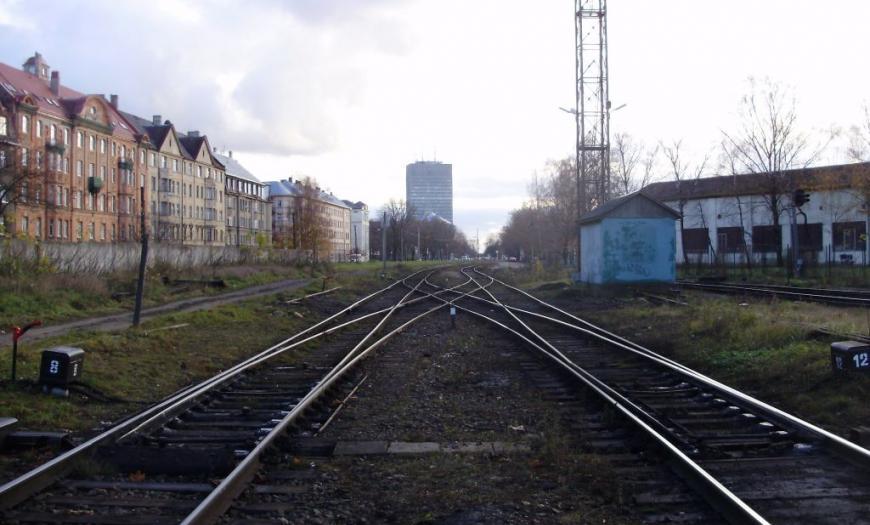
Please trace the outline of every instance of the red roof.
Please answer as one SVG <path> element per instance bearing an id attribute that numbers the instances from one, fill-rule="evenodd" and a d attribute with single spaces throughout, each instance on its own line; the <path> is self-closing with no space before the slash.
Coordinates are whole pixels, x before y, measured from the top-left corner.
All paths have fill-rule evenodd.
<path id="1" fill-rule="evenodd" d="M 59 97 L 53 94 L 48 83 L 36 76 L 6 64 L 0 63 L 0 84 L 19 100 L 28 94 L 37 106 L 38 112 L 68 121 L 82 110 L 87 95 L 61 85 L 59 87 Z M 109 120 L 115 127 L 113 135 L 125 140 L 135 140 L 134 128 L 110 104 L 106 103 L 109 110 Z M 95 96 L 102 98 L 102 95 L 90 95 Z"/>

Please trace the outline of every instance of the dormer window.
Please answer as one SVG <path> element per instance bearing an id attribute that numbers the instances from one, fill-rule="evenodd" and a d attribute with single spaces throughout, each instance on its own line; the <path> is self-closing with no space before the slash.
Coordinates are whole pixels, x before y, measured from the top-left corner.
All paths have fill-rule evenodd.
<path id="1" fill-rule="evenodd" d="M 49 76 L 48 71 L 48 67 L 46 66 L 42 66 L 42 75 L 43 77 L 47 77 Z"/>
<path id="2" fill-rule="evenodd" d="M 89 109 L 89 112 L 91 116 L 96 116 L 97 110 L 95 106 L 91 106 Z"/>

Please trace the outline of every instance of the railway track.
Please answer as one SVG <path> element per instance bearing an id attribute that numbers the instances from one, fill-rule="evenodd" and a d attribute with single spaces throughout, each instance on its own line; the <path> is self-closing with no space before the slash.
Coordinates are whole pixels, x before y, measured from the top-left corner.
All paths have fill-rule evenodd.
<path id="1" fill-rule="evenodd" d="M 418 292 L 428 272 L 418 272 L 361 299 L 320 322 L 197 385 L 184 390 L 110 428 L 86 442 L 0 487 L 0 519 L 5 523 L 148 523 L 211 523 L 217 520 L 256 475 L 263 457 L 294 430 L 316 429 L 330 414 L 330 401 L 348 392 L 358 380 L 354 375 L 355 366 L 389 339 L 423 317 L 443 307 L 440 302 Z M 454 288 L 473 282 L 470 277 Z"/>
<path id="2" fill-rule="evenodd" d="M 870 290 L 850 289 L 831 289 L 796 287 L 777 285 L 732 284 L 710 283 L 700 283 L 684 281 L 677 281 L 680 287 L 688 289 L 694 289 L 716 293 L 771 296 L 779 297 L 784 299 L 823 303 L 839 306 L 870 307 Z"/>
<path id="3" fill-rule="evenodd" d="M 471 315 L 507 330 L 589 389 L 668 458 L 675 471 L 721 516 L 734 523 L 870 523 L 870 451 L 608 332 L 476 270 L 473 277 L 482 290 L 463 297 L 442 294 L 442 300 Z M 679 514 L 684 506 L 695 504 L 684 495 L 663 493 L 646 497 L 673 508 L 671 514 Z M 710 517 L 695 510 L 686 514 L 687 521 L 708 522 Z M 438 289 L 427 282 L 430 290 Z"/>

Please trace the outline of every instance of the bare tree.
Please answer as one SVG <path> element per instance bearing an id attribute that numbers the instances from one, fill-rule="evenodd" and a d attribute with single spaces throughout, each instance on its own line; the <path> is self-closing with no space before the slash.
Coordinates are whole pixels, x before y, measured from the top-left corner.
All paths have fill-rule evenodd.
<path id="1" fill-rule="evenodd" d="M 646 186 L 651 182 L 659 151 L 659 145 L 649 150 L 641 143 L 636 141 L 627 133 L 619 133 L 614 136 L 611 151 L 611 174 L 614 196 L 621 196 L 636 192 Z"/>
<path id="2" fill-rule="evenodd" d="M 784 196 L 795 189 L 785 171 L 792 169 L 807 167 L 818 158 L 833 136 L 821 145 L 814 146 L 807 134 L 800 131 L 797 126 L 797 116 L 794 97 L 790 92 L 779 84 L 766 80 L 760 83 L 750 78 L 750 92 L 742 97 L 740 109 L 741 124 L 735 132 L 722 131 L 724 138 L 724 154 L 731 157 L 735 170 L 745 174 L 753 174 L 763 178 L 762 196 L 771 215 L 772 224 L 777 227 L 789 202 Z M 782 265 L 782 251 L 777 250 L 777 264 Z"/>
<path id="3" fill-rule="evenodd" d="M 316 181 L 310 177 L 305 177 L 301 183 L 301 196 L 295 199 L 295 225 L 294 237 L 298 237 L 299 247 L 305 250 L 310 250 L 313 261 L 318 261 L 323 254 L 329 250 L 329 240 L 327 234 L 327 218 L 321 198 L 321 191 Z"/>
<path id="4" fill-rule="evenodd" d="M 682 140 L 674 140 L 669 145 L 659 144 L 668 163 L 670 174 L 676 183 L 678 202 L 678 211 L 680 215 L 680 226 L 681 240 L 683 244 L 683 257 L 685 265 L 689 263 L 685 242 L 685 222 L 687 206 L 690 200 L 695 181 L 704 174 L 709 157 L 706 153 L 701 161 L 696 163 L 687 162 L 683 157 L 682 146 Z M 702 222 L 706 228 L 706 222 L 703 211 L 699 209 Z M 708 245 L 712 246 L 708 238 Z M 700 209 L 700 199 L 698 205 Z"/>
<path id="5" fill-rule="evenodd" d="M 15 159 L 11 153 L 0 148 L 0 233 L 9 218 L 8 214 L 15 208 L 16 204 L 32 199 L 40 187 L 42 182 L 39 171 L 33 166 L 26 163 L 27 158 Z M 34 159 L 30 159 L 32 164 Z"/>

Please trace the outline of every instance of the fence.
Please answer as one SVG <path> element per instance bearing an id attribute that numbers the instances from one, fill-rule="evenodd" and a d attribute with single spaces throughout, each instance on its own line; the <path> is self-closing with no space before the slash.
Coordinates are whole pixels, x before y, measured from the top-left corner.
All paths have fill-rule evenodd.
<path id="1" fill-rule="evenodd" d="M 865 252 L 835 250 L 833 246 L 827 244 L 822 250 L 802 252 L 800 258 L 800 275 L 796 275 L 795 255 L 791 247 L 787 245 L 780 264 L 775 252 L 743 252 L 714 253 L 710 248 L 706 253 L 687 253 L 688 261 L 680 260 L 680 273 L 685 277 L 701 276 L 714 274 L 723 277 L 746 279 L 761 277 L 769 279 L 792 279 L 797 278 L 815 280 L 828 283 L 863 286 L 870 284 L 870 265 Z"/>
<path id="2" fill-rule="evenodd" d="M 24 262 L 46 264 L 59 271 L 102 274 L 120 271 L 134 270 L 138 268 L 141 245 L 135 242 L 121 243 L 61 243 L 57 242 L 43 243 L 18 239 L 8 239 L 0 243 L 0 264 L 12 259 Z M 185 246 L 162 243 L 149 244 L 148 262 L 149 268 L 161 263 L 179 269 L 212 266 L 263 263 L 289 264 L 308 259 L 311 254 L 298 250 L 227 246 Z"/>

